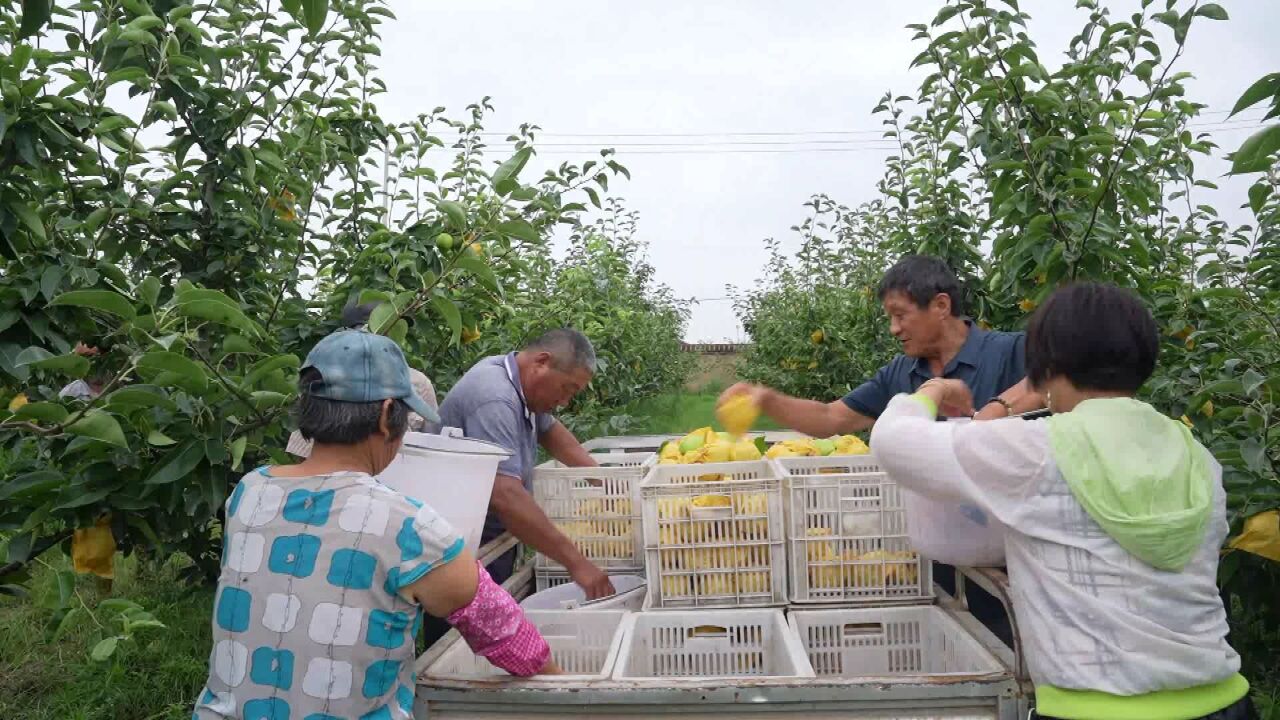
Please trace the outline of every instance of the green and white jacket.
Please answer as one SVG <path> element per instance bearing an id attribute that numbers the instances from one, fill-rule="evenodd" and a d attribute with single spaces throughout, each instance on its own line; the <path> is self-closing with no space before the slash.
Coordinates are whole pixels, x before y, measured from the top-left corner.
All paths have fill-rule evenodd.
<path id="1" fill-rule="evenodd" d="M 1013 419 L 959 424 L 934 422 L 936 411 L 927 397 L 900 395 L 891 402 L 870 435 L 872 452 L 896 483 L 932 498 L 976 503 L 1008 526 L 1005 542 L 1012 597 L 1040 714 L 1064 718 L 1195 718 L 1226 707 L 1248 693 L 1237 653 L 1227 644 L 1228 621 L 1216 584 L 1219 550 L 1228 532 L 1220 466 L 1184 426 L 1137 399 L 1089 399 L 1070 412 L 1035 421 Z"/>

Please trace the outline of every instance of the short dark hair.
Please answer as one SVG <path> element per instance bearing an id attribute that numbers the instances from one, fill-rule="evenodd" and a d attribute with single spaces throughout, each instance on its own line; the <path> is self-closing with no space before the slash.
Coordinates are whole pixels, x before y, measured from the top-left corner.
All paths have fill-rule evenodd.
<path id="1" fill-rule="evenodd" d="M 305 439 L 323 444 L 352 445 L 363 441 L 379 431 L 379 422 L 384 401 L 367 402 L 347 402 L 313 396 L 309 391 L 313 384 L 321 381 L 322 375 L 314 368 L 306 368 L 301 372 L 299 380 L 299 395 L 295 410 L 295 416 L 299 431 Z M 409 407 L 402 401 L 397 399 L 391 405 L 388 417 L 388 427 L 394 439 L 403 436 L 408 426 Z"/>
<path id="2" fill-rule="evenodd" d="M 1079 283 L 1059 288 L 1036 310 L 1029 322 L 1026 339 L 1027 375 L 1033 386 L 1040 386 L 1051 377 L 1063 376 L 1078 389 L 1111 392 L 1135 393 L 1154 372 L 1159 348 L 1158 328 L 1152 314 L 1133 292 L 1109 284 Z"/>
<path id="3" fill-rule="evenodd" d="M 950 299 L 952 316 L 960 316 L 963 311 L 963 292 L 959 280 L 943 260 L 934 256 L 918 255 L 905 255 L 884 274 L 878 287 L 878 299 L 883 301 L 889 292 L 901 292 L 909 298 L 920 308 L 925 308 L 938 294 L 947 294 Z"/>
<path id="4" fill-rule="evenodd" d="M 368 302 L 361 304 L 352 303 L 344 307 L 341 317 L 341 324 L 343 328 L 352 328 L 367 324 L 373 311 L 381 304 L 377 302 Z"/>
<path id="5" fill-rule="evenodd" d="M 528 351 L 540 351 L 550 353 L 554 359 L 558 369 L 567 371 L 582 368 L 594 374 L 597 364 L 596 353 L 590 340 L 581 332 L 571 328 L 560 328 L 546 332 L 523 348 Z"/>

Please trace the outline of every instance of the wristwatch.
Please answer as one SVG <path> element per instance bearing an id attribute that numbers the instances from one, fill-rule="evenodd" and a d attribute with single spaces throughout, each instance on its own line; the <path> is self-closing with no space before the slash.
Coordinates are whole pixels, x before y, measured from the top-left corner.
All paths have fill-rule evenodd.
<path id="1" fill-rule="evenodd" d="M 988 405 L 992 403 L 1000 403 L 1006 410 L 1006 415 L 1011 416 L 1015 413 L 1012 404 L 1006 400 L 1000 397 L 993 397 L 988 403 Z"/>

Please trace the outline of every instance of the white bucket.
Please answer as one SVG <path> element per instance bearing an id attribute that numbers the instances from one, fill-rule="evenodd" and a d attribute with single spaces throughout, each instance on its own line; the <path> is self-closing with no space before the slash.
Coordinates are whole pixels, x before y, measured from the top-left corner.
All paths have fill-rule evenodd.
<path id="1" fill-rule="evenodd" d="M 630 575 L 609 576 L 616 592 L 611 596 L 594 601 L 587 602 L 585 592 L 577 583 L 570 582 L 543 590 L 530 596 L 520 603 L 522 608 L 529 610 L 566 610 L 581 607 L 592 610 L 622 610 L 639 611 L 643 604 L 646 586 L 644 577 Z"/>
<path id="2" fill-rule="evenodd" d="M 492 443 L 462 437 L 458 428 L 444 428 L 439 435 L 425 433 L 407 432 L 401 449 L 394 461 L 377 477 L 380 482 L 431 507 L 463 537 L 467 547 L 474 555 L 478 552 L 481 535 L 498 466 L 501 461 L 511 455 L 511 451 Z"/>

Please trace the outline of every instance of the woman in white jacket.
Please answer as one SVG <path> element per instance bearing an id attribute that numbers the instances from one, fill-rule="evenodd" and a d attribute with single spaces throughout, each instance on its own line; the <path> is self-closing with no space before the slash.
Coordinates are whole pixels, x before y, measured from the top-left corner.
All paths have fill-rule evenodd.
<path id="1" fill-rule="evenodd" d="M 1228 532 L 1220 466 L 1187 428 L 1133 397 L 1154 370 L 1159 342 L 1155 320 L 1134 294 L 1109 285 L 1079 284 L 1057 290 L 1030 319 L 1027 338 L 1028 379 L 1048 398 L 1053 417 L 1030 421 L 1012 419 L 963 424 L 934 422 L 937 414 L 962 415 L 972 412 L 970 391 L 960 380 L 930 379 L 913 395 L 900 395 L 891 402 L 872 432 L 871 448 L 890 476 L 902 485 L 932 498 L 976 503 L 1007 525 L 1006 552 L 1014 610 L 1020 625 L 1040 717 L 1085 720 L 1120 718 L 1237 720 L 1256 717 L 1236 652 L 1227 643 L 1228 624 L 1216 583 L 1219 550 Z"/>

